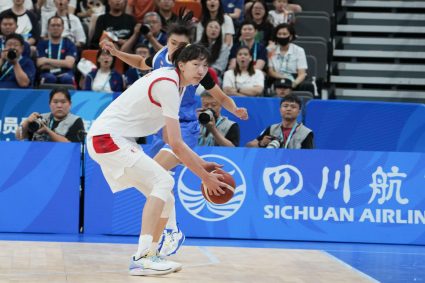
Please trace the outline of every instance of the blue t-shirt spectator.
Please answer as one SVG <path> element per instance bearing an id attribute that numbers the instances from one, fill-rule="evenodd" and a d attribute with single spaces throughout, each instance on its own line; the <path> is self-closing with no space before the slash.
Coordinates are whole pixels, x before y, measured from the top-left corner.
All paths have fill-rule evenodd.
<path id="1" fill-rule="evenodd" d="M 43 40 L 38 43 L 37 48 L 39 58 L 43 57 L 62 60 L 66 58 L 66 56 L 71 56 L 77 59 L 77 49 L 75 45 L 72 41 L 67 38 L 62 38 L 61 43 L 57 44 L 51 44 L 49 40 Z M 61 68 L 61 73 L 67 72 L 71 70 L 66 68 Z M 59 47 L 61 48 L 59 53 Z"/>
<path id="2" fill-rule="evenodd" d="M 153 47 L 150 43 L 148 39 L 143 36 L 145 35 L 141 35 L 138 40 L 137 44 L 143 44 L 148 45 L 151 56 L 153 56 L 156 52 Z M 156 37 L 157 40 L 161 45 L 166 46 L 167 42 L 167 34 L 163 31 L 161 31 Z"/>
<path id="3" fill-rule="evenodd" d="M 115 70 L 111 70 L 111 71 L 108 76 L 105 77 L 105 79 L 101 79 L 100 85 L 96 86 L 94 85 L 97 73 L 98 73 L 98 69 L 92 71 L 86 76 L 84 89 L 86 90 L 90 90 L 106 92 L 122 92 L 124 89 L 124 84 L 122 76 L 117 72 Z"/>
<path id="4" fill-rule="evenodd" d="M 144 76 L 146 74 L 150 72 L 148 71 L 143 71 L 137 68 L 130 68 L 126 71 L 125 76 L 125 77 L 127 88 L 140 78 Z"/>
<path id="5" fill-rule="evenodd" d="M 256 61 L 260 60 L 260 59 L 265 61 L 266 63 L 268 62 L 267 51 L 266 47 L 261 43 L 257 42 L 255 42 L 251 48 L 250 50 L 253 60 L 255 66 Z M 229 58 L 229 61 L 234 58 L 236 58 L 236 53 L 240 46 L 244 46 L 244 43 L 240 41 L 239 42 L 235 42 L 232 47 Z"/>
<path id="6" fill-rule="evenodd" d="M 22 88 L 24 87 L 19 86 L 15 76 L 15 72 L 14 72 L 13 67 L 9 62 L 5 62 L 0 69 L 1 73 L 0 74 L 0 88 Z M 28 88 L 33 86 L 36 70 L 34 63 L 31 59 L 22 56 L 18 63 L 22 66 L 21 67 L 30 80 L 30 84 L 24 88 Z"/>
<path id="7" fill-rule="evenodd" d="M 25 40 L 24 45 L 24 50 L 22 56 L 28 58 L 30 58 L 31 54 L 30 46 Z M 5 45 L 4 38 L 1 38 L 0 41 L 0 53 L 4 48 L 4 43 Z"/>

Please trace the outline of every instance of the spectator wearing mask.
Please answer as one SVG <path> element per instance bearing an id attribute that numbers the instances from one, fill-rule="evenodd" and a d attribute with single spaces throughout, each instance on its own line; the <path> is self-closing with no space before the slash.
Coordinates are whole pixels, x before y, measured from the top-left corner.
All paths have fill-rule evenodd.
<path id="1" fill-rule="evenodd" d="M 31 141 L 42 141 L 65 142 L 81 142 L 84 138 L 84 125 L 82 119 L 74 114 L 70 113 L 71 105 L 71 98 L 68 90 L 61 88 L 56 88 L 51 91 L 49 97 L 49 104 L 51 112 L 42 114 L 34 112 L 25 120 L 22 123 L 15 135 L 18 140 L 27 139 Z"/>
<path id="2" fill-rule="evenodd" d="M 118 72 L 113 69 L 115 58 L 108 52 L 103 50 L 99 50 L 97 54 L 97 69 L 92 71 L 86 76 L 85 81 L 85 90 L 90 90 L 102 92 L 120 92 L 124 90 L 124 85 L 122 76 Z"/>
<path id="3" fill-rule="evenodd" d="M 1 52 L 0 65 L 0 88 L 28 88 L 33 85 L 36 71 L 33 61 L 30 58 L 22 56 L 24 48 L 24 40 L 22 36 L 18 34 L 9 34 L 4 41 L 4 47 Z"/>
<path id="4" fill-rule="evenodd" d="M 41 41 L 37 46 L 38 52 L 37 67 L 41 68 L 41 84 L 48 83 L 70 84 L 74 84 L 74 76 L 73 69 L 77 54 L 76 47 L 70 39 L 61 37 L 64 29 L 64 22 L 62 18 L 58 16 L 54 16 L 48 20 L 48 35 L 49 39 Z"/>
<path id="5" fill-rule="evenodd" d="M 313 149 L 314 145 L 313 134 L 312 130 L 297 122 L 297 118 L 301 111 L 301 103 L 300 99 L 293 95 L 287 95 L 281 99 L 280 108 L 280 113 L 282 118 L 281 122 L 272 125 L 268 127 L 255 139 L 247 143 L 246 147 L 280 148 L 291 149 Z"/>
<path id="6" fill-rule="evenodd" d="M 221 146 L 234 147 L 239 146 L 240 136 L 240 132 L 239 125 L 235 122 L 230 120 L 226 117 L 221 115 L 221 104 L 207 92 L 204 92 L 201 96 L 202 109 L 198 109 L 198 119 L 200 123 L 200 133 L 198 141 L 198 145 L 203 146 Z"/>

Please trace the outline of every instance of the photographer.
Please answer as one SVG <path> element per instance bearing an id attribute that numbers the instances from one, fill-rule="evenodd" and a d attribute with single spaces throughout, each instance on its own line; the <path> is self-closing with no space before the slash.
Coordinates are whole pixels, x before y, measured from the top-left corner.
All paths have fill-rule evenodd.
<path id="1" fill-rule="evenodd" d="M 282 119 L 281 123 L 274 124 L 265 129 L 257 138 L 247 143 L 246 147 L 284 148 L 291 149 L 314 149 L 313 133 L 312 130 L 297 122 L 297 118 L 301 110 L 301 101 L 296 96 L 289 94 L 281 99 L 280 108 L 280 112 Z"/>
<path id="2" fill-rule="evenodd" d="M 238 124 L 221 115 L 221 107 L 220 103 L 207 92 L 204 92 L 201 96 L 202 109 L 198 109 L 198 118 L 200 125 L 200 135 L 198 141 L 198 145 L 205 146 L 225 146 L 232 147 L 239 146 L 240 136 L 240 132 Z"/>
<path id="3" fill-rule="evenodd" d="M 33 62 L 28 58 L 23 57 L 22 55 L 24 47 L 24 40 L 21 35 L 15 34 L 11 34 L 6 37 L 5 42 L 4 48 L 1 53 L 0 64 L 0 88 L 27 88 L 32 86 L 34 79 L 36 70 Z"/>
<path id="4" fill-rule="evenodd" d="M 71 98 L 68 90 L 61 88 L 57 88 L 52 90 L 49 96 L 49 105 L 52 112 L 48 113 L 40 114 L 36 112 L 32 113 L 21 125 L 16 133 L 16 138 L 19 140 L 27 139 L 33 141 L 75 142 L 83 141 L 85 132 L 83 122 L 81 118 L 70 113 L 71 103 Z"/>
<path id="5" fill-rule="evenodd" d="M 148 46 L 150 51 L 150 55 L 152 56 L 164 46 L 167 44 L 167 35 L 162 29 L 161 19 L 157 12 L 148 12 L 143 19 L 143 24 L 141 23 L 136 24 L 134 31 L 132 35 L 121 47 L 121 51 L 126 52 L 132 52 L 135 45 L 140 43 L 144 44 Z"/>

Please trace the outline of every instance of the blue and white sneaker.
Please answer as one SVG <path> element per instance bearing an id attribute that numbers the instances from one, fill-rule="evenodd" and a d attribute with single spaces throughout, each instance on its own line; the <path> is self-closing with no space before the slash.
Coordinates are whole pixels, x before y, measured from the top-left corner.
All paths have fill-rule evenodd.
<path id="1" fill-rule="evenodd" d="M 169 256 L 175 254 L 180 248 L 184 242 L 185 238 L 185 236 L 180 229 L 174 230 L 165 229 L 161 237 L 158 247 L 159 255 L 162 256 Z"/>
<path id="2" fill-rule="evenodd" d="M 129 274 L 133 276 L 144 276 L 159 275 L 163 275 L 178 271 L 182 269 L 182 265 L 176 262 L 168 261 L 159 256 L 145 256 L 136 260 L 134 257 L 133 257 L 129 267 Z"/>

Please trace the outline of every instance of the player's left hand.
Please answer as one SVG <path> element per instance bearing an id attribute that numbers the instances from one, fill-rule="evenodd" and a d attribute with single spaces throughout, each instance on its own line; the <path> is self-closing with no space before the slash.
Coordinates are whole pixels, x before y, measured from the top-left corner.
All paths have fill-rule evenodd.
<path id="1" fill-rule="evenodd" d="M 246 108 L 240 107 L 242 108 L 236 108 L 235 113 L 234 111 L 234 115 L 238 117 L 239 119 L 243 120 L 247 120 L 248 118 L 248 113 Z"/>
<path id="2" fill-rule="evenodd" d="M 223 165 L 213 162 L 209 162 L 205 161 L 202 165 L 202 166 L 206 171 L 211 172 L 214 170 L 218 169 L 223 167 Z"/>

